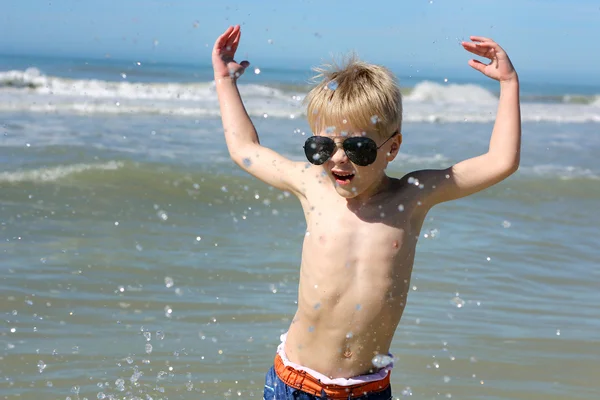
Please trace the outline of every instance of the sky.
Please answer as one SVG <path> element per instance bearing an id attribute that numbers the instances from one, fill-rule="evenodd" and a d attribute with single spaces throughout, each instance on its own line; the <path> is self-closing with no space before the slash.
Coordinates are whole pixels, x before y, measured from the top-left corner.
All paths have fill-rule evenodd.
<path id="1" fill-rule="evenodd" d="M 218 0 L 10 0 L 2 5 L 0 17 L 0 54 L 7 54 L 130 59 L 185 63 L 209 64 L 211 48 L 217 36 L 231 24 L 242 25 L 242 40 L 239 50 L 240 58 L 248 59 L 255 65 L 265 65 L 307 68 L 349 51 L 356 51 L 361 58 L 402 70 L 407 75 L 419 72 L 438 76 L 446 72 L 468 71 L 467 61 L 470 57 L 458 44 L 472 35 L 489 36 L 505 48 L 520 75 L 535 79 L 600 83 L 600 0 L 374 0 L 370 1 L 338 0 L 249 0 L 233 2 Z"/>

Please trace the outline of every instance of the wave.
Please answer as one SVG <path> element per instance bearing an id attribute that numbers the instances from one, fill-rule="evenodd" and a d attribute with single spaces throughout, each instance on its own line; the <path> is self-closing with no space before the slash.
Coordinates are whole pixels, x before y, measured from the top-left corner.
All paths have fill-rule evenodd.
<path id="1" fill-rule="evenodd" d="M 50 167 L 9 172 L 0 172 L 0 183 L 19 183 L 23 182 L 42 183 L 55 182 L 65 178 L 85 172 L 94 170 L 101 171 L 113 171 L 123 167 L 125 163 L 116 161 L 108 161 L 110 162 L 95 164 L 76 164 Z"/>
<path id="2" fill-rule="evenodd" d="M 190 170 L 169 164 L 115 160 L 96 163 L 79 163 L 3 172 L 0 173 L 0 183 L 9 184 L 29 183 L 50 184 L 54 183 L 75 184 L 81 182 L 116 185 L 120 181 L 124 184 L 128 182 L 144 182 L 149 181 L 176 182 L 189 181 L 190 183 L 211 180 L 210 176 L 220 174 L 213 171 L 207 173 L 198 169 Z M 559 181 L 580 180 L 589 181 L 600 181 L 600 172 L 580 167 L 549 164 L 520 167 L 514 179 L 524 179 L 528 181 L 537 179 Z M 443 168 L 449 165 L 449 158 L 441 154 L 436 154 L 432 156 L 414 156 L 404 155 L 400 157 L 399 162 L 390 172 L 394 175 L 406 173 L 409 171 L 399 172 L 398 168 L 405 169 L 408 165 L 423 168 Z M 255 180 L 239 170 L 240 174 L 222 176 L 216 180 L 228 179 L 236 181 Z M 232 163 L 227 159 L 221 163 Z"/>
<path id="3" fill-rule="evenodd" d="M 69 79 L 44 75 L 38 69 L 30 68 L 23 71 L 0 72 L 0 111 L 11 112 L 97 114 L 121 115 L 150 114 L 203 118 L 220 117 L 214 82 L 166 83 L 119 82 L 115 81 Z M 424 81 L 405 91 L 405 122 L 451 123 L 458 122 L 487 123 L 495 120 L 496 94 L 476 84 L 444 84 L 428 81 Z M 600 96 L 565 95 L 561 96 L 524 96 L 522 116 L 524 122 L 546 122 L 573 123 L 600 122 Z M 306 87 L 299 85 L 266 85 L 241 83 L 239 88 L 248 112 L 252 117 L 295 118 L 304 116 L 303 100 L 306 94 Z"/>
<path id="4" fill-rule="evenodd" d="M 404 99 L 409 101 L 422 102 L 460 103 L 482 103 L 480 102 L 491 104 L 496 103 L 498 99 L 496 95 L 480 86 L 472 84 L 450 84 L 444 85 L 429 81 L 425 81 L 417 84 L 414 88 Z"/>

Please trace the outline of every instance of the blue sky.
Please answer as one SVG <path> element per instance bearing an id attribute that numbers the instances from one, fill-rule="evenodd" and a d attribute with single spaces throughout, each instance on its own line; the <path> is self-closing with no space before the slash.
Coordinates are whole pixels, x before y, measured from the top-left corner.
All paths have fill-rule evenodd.
<path id="1" fill-rule="evenodd" d="M 598 43 L 600 36 L 600 0 L 393 0 L 379 1 L 327 0 L 314 1 L 264 0 L 230 2 L 213 0 L 103 0 L 12 0 L 3 4 L 0 19 L 0 53 L 34 54 L 104 58 L 108 53 L 114 58 L 181 62 L 208 63 L 213 40 L 230 24 L 241 23 L 243 36 L 240 52 L 256 65 L 295 65 L 301 68 L 317 64 L 335 54 L 355 49 L 362 58 L 403 70 L 406 75 L 419 71 L 438 75 L 445 72 L 469 70 L 466 63 L 470 56 L 457 44 L 472 34 L 492 37 L 506 49 L 520 74 L 533 78 L 600 82 L 600 53 Z"/>

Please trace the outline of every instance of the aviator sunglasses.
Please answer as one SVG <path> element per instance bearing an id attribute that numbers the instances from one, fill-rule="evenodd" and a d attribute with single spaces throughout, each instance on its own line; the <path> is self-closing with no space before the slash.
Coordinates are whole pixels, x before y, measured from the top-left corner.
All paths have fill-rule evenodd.
<path id="1" fill-rule="evenodd" d="M 378 147 L 375 141 L 367 137 L 350 137 L 343 140 L 342 147 L 349 160 L 355 164 L 361 166 L 367 166 L 375 162 L 377 155 L 377 151 L 399 132 L 396 131 Z M 309 162 L 315 165 L 323 165 L 328 159 L 332 157 L 336 149 L 336 144 L 334 140 L 329 137 L 323 136 L 311 136 L 306 141 L 304 145 L 304 152 Z"/>

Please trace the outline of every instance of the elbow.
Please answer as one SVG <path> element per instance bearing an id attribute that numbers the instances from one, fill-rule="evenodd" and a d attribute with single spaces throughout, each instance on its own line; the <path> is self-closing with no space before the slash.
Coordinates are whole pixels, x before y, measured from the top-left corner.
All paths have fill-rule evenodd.
<path id="1" fill-rule="evenodd" d="M 496 153 L 488 153 L 489 161 L 498 174 L 505 178 L 513 174 L 518 170 L 520 163 L 520 153 L 518 152 L 510 155 L 504 154 L 494 154 Z"/>
<path id="2" fill-rule="evenodd" d="M 520 161 L 518 157 L 514 158 L 516 159 L 504 161 L 500 163 L 499 167 L 502 172 L 502 174 L 505 178 L 510 176 L 516 172 L 519 168 Z"/>

